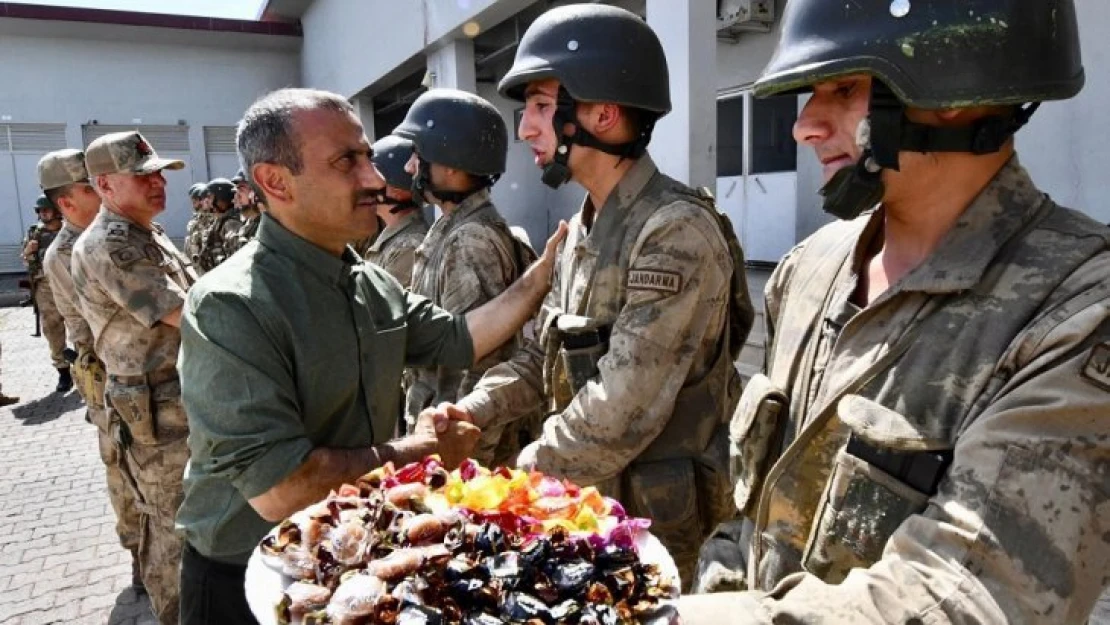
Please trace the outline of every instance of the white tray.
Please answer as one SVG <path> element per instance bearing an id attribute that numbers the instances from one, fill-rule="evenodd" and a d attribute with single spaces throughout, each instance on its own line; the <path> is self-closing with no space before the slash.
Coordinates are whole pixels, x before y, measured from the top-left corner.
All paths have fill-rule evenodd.
<path id="1" fill-rule="evenodd" d="M 280 601 L 285 588 L 295 580 L 268 565 L 257 547 L 248 562 L 245 586 L 247 602 L 255 617 L 261 625 L 277 625 L 275 607 Z M 675 588 L 681 588 L 677 566 L 667 550 L 655 536 L 646 531 L 637 533 L 635 545 L 641 561 L 648 564 L 654 564 L 658 567 L 662 577 L 673 579 Z"/>

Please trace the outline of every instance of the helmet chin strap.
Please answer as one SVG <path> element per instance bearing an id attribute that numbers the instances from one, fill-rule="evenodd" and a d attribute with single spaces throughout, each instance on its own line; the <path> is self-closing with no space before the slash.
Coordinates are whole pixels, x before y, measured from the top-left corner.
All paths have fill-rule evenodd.
<path id="1" fill-rule="evenodd" d="M 839 219 L 851 220 L 878 204 L 886 193 L 882 178 L 882 169 L 900 171 L 899 154 L 904 151 L 925 153 L 934 152 L 967 153 L 982 155 L 999 152 L 1015 133 L 1028 122 L 1041 103 L 1015 108 L 1011 113 L 981 118 L 967 127 L 936 127 L 910 121 L 906 115 L 906 107 L 882 81 L 874 79 L 871 88 L 869 115 L 858 127 L 856 140 L 863 153 L 856 164 L 839 170 L 819 192 L 824 198 L 823 209 Z"/>
<path id="2" fill-rule="evenodd" d="M 569 157 L 571 146 L 576 145 L 590 147 L 611 155 L 623 158 L 640 158 L 645 153 L 650 140 L 657 117 L 645 120 L 638 136 L 632 141 L 619 144 L 609 144 L 601 141 L 578 124 L 576 115 L 577 103 L 564 88 L 560 86 L 552 122 L 558 141 L 555 154 L 551 161 L 542 168 L 541 182 L 552 188 L 557 188 L 569 181 L 572 175 L 569 166 Z M 574 128 L 569 135 L 565 131 L 567 126 Z"/>
<path id="3" fill-rule="evenodd" d="M 405 200 L 400 200 L 386 196 L 383 196 L 378 203 L 381 204 L 391 206 L 389 210 L 390 214 L 395 214 L 411 208 L 418 208 L 419 206 L 416 202 L 411 199 Z"/>
<path id="4" fill-rule="evenodd" d="M 438 189 L 434 186 L 431 180 L 431 163 L 419 158 L 419 165 L 417 174 L 413 178 L 412 192 L 415 197 L 425 198 L 426 193 L 442 203 L 460 204 L 475 193 L 493 186 L 500 176 L 496 175 L 484 176 L 484 182 L 467 191 L 453 191 Z"/>

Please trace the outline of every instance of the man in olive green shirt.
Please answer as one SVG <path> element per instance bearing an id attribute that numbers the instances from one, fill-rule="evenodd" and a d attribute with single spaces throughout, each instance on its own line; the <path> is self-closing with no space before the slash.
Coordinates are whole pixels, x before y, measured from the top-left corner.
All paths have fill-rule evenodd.
<path id="1" fill-rule="evenodd" d="M 181 390 L 190 425 L 190 458 L 185 477 L 185 499 L 176 520 L 187 541 L 181 569 L 181 624 L 254 622 L 244 597 L 245 565 L 256 544 L 276 522 L 326 495 L 328 491 L 388 461 L 407 463 L 438 451 L 449 465 L 470 452 L 478 434 L 423 414 L 412 435 L 390 442 L 398 417 L 401 372 L 405 366 L 441 365 L 464 368 L 508 339 L 533 314 L 550 285 L 552 265 L 563 228 L 549 241 L 544 257 L 499 298 L 465 316 L 453 316 L 405 290 L 385 271 L 361 260 L 346 242 L 374 235 L 378 224 L 374 209 L 386 185 L 371 161 L 372 151 L 351 105 L 338 95 L 306 89 L 284 89 L 265 96 L 248 109 L 238 129 L 238 149 L 246 174 L 265 193 L 268 207 L 256 240 L 203 278 L 190 292 L 182 320 Z"/>

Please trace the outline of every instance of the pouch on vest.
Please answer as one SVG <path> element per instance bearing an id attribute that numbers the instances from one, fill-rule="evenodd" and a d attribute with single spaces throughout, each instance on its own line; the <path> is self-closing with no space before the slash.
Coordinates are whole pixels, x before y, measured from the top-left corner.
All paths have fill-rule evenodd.
<path id="1" fill-rule="evenodd" d="M 751 377 L 745 388 L 730 423 L 729 438 L 730 471 L 734 482 L 733 498 L 736 508 L 743 514 L 750 515 L 749 506 L 753 504 L 753 495 L 759 492 L 765 468 L 772 455 L 771 451 L 779 436 L 783 421 L 788 412 L 788 400 L 784 392 L 775 386 L 767 376 L 761 373 Z"/>
<path id="2" fill-rule="evenodd" d="M 831 585 L 841 582 L 853 568 L 865 568 L 879 560 L 888 541 L 901 524 L 911 516 L 922 512 L 945 474 L 952 457 L 952 443 L 948 440 L 925 437 L 900 413 L 858 395 L 846 395 L 837 405 L 837 418 L 849 431 L 848 442 L 838 453 L 815 519 L 816 523 L 808 541 L 802 561 L 803 567 Z"/>
<path id="3" fill-rule="evenodd" d="M 159 443 L 165 443 L 185 438 L 188 433 L 188 426 L 187 417 L 181 399 L 181 389 L 180 382 L 176 377 L 154 385 L 151 394 L 156 434 Z"/>
<path id="4" fill-rule="evenodd" d="M 599 326 L 592 319 L 576 315 L 563 314 L 558 318 L 556 325 L 562 344 L 559 355 L 572 396 L 582 390 L 590 380 L 599 375 L 598 363 L 608 349 L 609 327 Z"/>
<path id="5" fill-rule="evenodd" d="M 106 381 L 106 374 L 102 362 L 88 349 L 82 351 L 72 365 L 71 370 L 79 392 L 89 408 L 94 409 L 104 409 L 104 389 Z"/>
<path id="6" fill-rule="evenodd" d="M 152 445 L 157 442 L 156 430 L 151 409 L 151 390 L 146 384 L 124 384 L 110 380 L 107 385 L 106 394 L 107 401 L 120 417 L 120 422 L 122 442 L 126 444 Z"/>

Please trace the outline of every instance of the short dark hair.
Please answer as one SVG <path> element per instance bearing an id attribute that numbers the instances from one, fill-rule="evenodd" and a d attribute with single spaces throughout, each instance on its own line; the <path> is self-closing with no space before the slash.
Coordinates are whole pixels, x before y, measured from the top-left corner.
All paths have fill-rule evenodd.
<path id="1" fill-rule="evenodd" d="M 328 109 L 340 112 L 354 113 L 354 107 L 340 95 L 322 90 L 295 88 L 287 88 L 274 91 L 260 98 L 250 106 L 238 124 L 236 140 L 240 164 L 248 180 L 253 183 L 252 166 L 258 163 L 270 163 L 284 166 L 295 174 L 299 174 L 303 167 L 300 146 L 293 123 L 294 113 L 304 110 Z"/>

